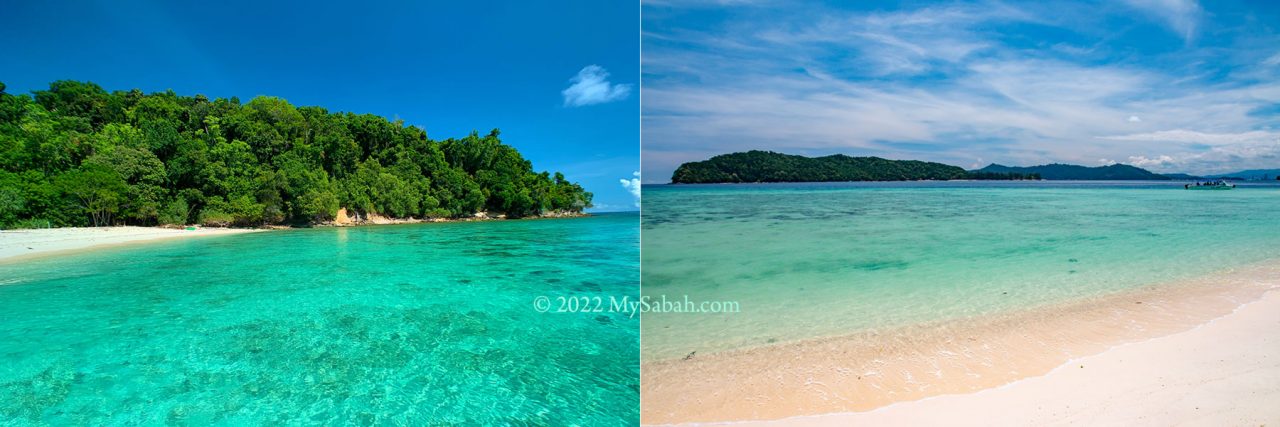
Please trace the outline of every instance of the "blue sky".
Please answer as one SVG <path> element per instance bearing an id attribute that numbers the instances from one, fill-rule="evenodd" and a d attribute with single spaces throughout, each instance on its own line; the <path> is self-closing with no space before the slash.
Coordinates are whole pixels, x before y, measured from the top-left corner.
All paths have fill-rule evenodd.
<path id="1" fill-rule="evenodd" d="M 668 182 L 676 165 L 724 153 L 760 148 L 810 156 L 838 153 L 936 161 L 974 169 L 989 164 L 1024 165 L 1063 162 L 1093 166 L 1123 162 L 1159 172 L 1217 173 L 1243 169 L 1280 167 L 1280 3 L 1225 1 L 1201 4 L 1191 0 L 1137 0 L 1086 2 L 871 2 L 823 3 L 777 0 L 647 1 L 643 4 L 643 182 Z"/>
<path id="2" fill-rule="evenodd" d="M 635 210 L 635 198 L 619 180 L 632 178 L 639 165 L 639 6 L 630 2 L 352 2 L 314 1 L 302 2 L 35 1 L 5 3 L 0 34 L 0 78 L 12 93 L 26 93 L 59 79 L 90 80 L 109 90 L 175 91 L 183 95 L 238 96 L 243 102 L 257 95 L 279 96 L 296 105 L 319 105 L 332 110 L 376 114 L 425 128 L 432 138 L 442 139 L 500 127 L 504 141 L 518 148 L 540 170 L 559 170 L 595 193 L 598 210 Z"/>

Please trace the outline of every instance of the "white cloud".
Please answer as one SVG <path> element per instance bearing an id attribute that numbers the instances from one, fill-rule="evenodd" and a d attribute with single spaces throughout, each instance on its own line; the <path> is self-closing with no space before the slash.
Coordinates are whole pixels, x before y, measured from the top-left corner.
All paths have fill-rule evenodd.
<path id="1" fill-rule="evenodd" d="M 1144 156 L 1130 156 L 1127 163 L 1133 166 L 1144 168 L 1159 168 L 1171 164 L 1176 163 L 1176 161 L 1173 157 L 1166 155 L 1161 155 L 1154 158 L 1148 158 Z"/>
<path id="2" fill-rule="evenodd" d="M 1101 137 L 1108 140 L 1144 143 L 1139 149 L 1157 149 L 1170 153 L 1151 156 L 1140 155 L 1130 156 L 1126 163 L 1160 172 L 1222 173 L 1254 168 L 1271 168 L 1280 162 L 1280 132 L 1268 131 L 1254 131 L 1234 133 L 1210 133 L 1178 129 L 1136 134 Z"/>
<path id="3" fill-rule="evenodd" d="M 1280 103 L 1280 85 L 1269 67 L 1257 67 L 1272 50 L 1184 46 L 1170 56 L 1116 59 L 1123 53 L 1110 46 L 1115 27 L 1087 17 L 1133 13 L 1130 7 L 1055 3 L 1045 6 L 978 1 L 888 13 L 799 8 L 731 16 L 723 26 L 690 27 L 646 25 L 643 86 L 644 174 L 652 182 L 665 182 L 678 164 L 729 152 L 763 149 L 810 155 L 838 153 L 972 165 L 975 158 L 1002 164 L 1146 162 L 1167 172 L 1212 173 L 1221 168 L 1244 169 L 1278 163 L 1276 141 L 1257 109 Z M 1079 33 L 1080 50 L 1063 54 L 1052 43 L 1028 48 L 1024 39 L 1011 46 L 1000 34 L 1002 26 L 1023 22 Z M 1196 3 L 1169 2 L 1180 13 L 1179 28 L 1193 31 L 1202 13 Z M 1277 38 L 1259 36 L 1246 44 L 1274 46 Z M 1221 73 L 1223 67 L 1241 71 L 1240 63 L 1256 74 Z"/>
<path id="4" fill-rule="evenodd" d="M 1182 129 L 1169 130 L 1134 134 L 1111 136 L 1102 136 L 1097 138 L 1120 141 L 1147 141 L 1185 143 L 1212 145 L 1225 145 L 1247 143 L 1265 143 L 1275 140 L 1280 133 L 1265 131 L 1253 131 L 1237 133 L 1208 133 Z"/>
<path id="5" fill-rule="evenodd" d="M 908 83 L 876 81 L 864 82 L 844 80 L 816 72 L 805 75 L 747 76 L 690 85 L 646 85 L 644 125 L 646 130 L 645 165 L 674 169 L 658 152 L 703 152 L 691 158 L 682 156 L 679 161 L 700 160 L 713 154 L 750 149 L 770 149 L 794 152 L 849 152 L 850 147 L 865 153 L 898 158 L 922 158 L 920 153 L 885 147 L 883 141 L 936 141 L 955 148 L 941 153 L 925 153 L 928 160 L 967 164 L 975 157 L 987 158 L 987 149 L 1003 152 L 990 158 L 997 162 L 1024 163 L 1051 161 L 1090 162 L 1100 156 L 1116 156 L 1129 154 L 1083 151 L 1080 146 L 1063 144 L 1093 137 L 1087 132 L 1100 130 L 1118 133 L 1132 128 L 1119 126 L 1114 118 L 1130 107 L 1109 105 L 1159 79 L 1144 72 L 1119 68 L 1090 68 L 1057 61 L 1039 60 L 982 60 L 969 64 L 966 75 L 945 86 L 923 89 Z M 977 152 L 957 135 L 995 140 Z M 699 141 L 694 147 L 682 141 Z M 1008 141 L 1008 147 L 999 147 L 1000 141 Z M 1076 150 L 1075 156 L 1059 155 Z M 668 175 L 656 170 L 655 177 Z"/>
<path id="6" fill-rule="evenodd" d="M 1017 9 L 997 4 L 959 4 L 955 5 L 942 5 L 915 10 L 849 15 L 831 14 L 795 27 L 781 26 L 760 31 L 756 36 L 762 44 L 748 44 L 744 47 L 763 47 L 772 45 L 792 50 L 791 56 L 811 56 L 824 46 L 834 46 L 843 51 L 853 51 L 859 54 L 850 56 L 849 66 L 863 69 L 880 76 L 919 74 L 928 71 L 935 63 L 957 63 L 974 53 L 991 47 L 991 43 L 968 30 L 994 21 L 1009 22 L 1036 22 L 1036 18 Z"/>
<path id="7" fill-rule="evenodd" d="M 1203 12 L 1197 0 L 1124 0 L 1127 4 L 1151 16 L 1160 21 L 1188 42 L 1193 39 Z"/>
<path id="8" fill-rule="evenodd" d="M 574 107 L 605 103 L 621 100 L 627 98 L 631 90 L 632 84 L 613 84 L 608 81 L 609 74 L 604 68 L 597 65 L 589 65 L 580 70 L 576 76 L 570 79 L 571 85 L 562 91 L 565 106 Z"/>
<path id="9" fill-rule="evenodd" d="M 640 172 L 637 171 L 632 174 L 636 178 L 628 179 L 624 178 L 620 180 L 621 185 L 628 191 L 631 193 L 635 200 L 635 206 L 640 208 L 641 186 Z"/>
<path id="10" fill-rule="evenodd" d="M 1277 53 L 1263 61 L 1261 64 L 1271 66 L 1280 65 L 1280 53 Z"/>
<path id="11" fill-rule="evenodd" d="M 649 6 L 657 6 L 677 8 L 712 8 L 719 7 L 748 6 L 760 4 L 770 3 L 770 0 L 643 0 L 643 4 Z"/>

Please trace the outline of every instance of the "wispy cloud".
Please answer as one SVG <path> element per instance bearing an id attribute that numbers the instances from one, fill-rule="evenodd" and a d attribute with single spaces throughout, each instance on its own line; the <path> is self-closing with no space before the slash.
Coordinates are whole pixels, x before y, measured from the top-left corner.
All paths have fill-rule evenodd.
<path id="1" fill-rule="evenodd" d="M 1174 4 L 1174 8 L 1198 20 L 1179 24 L 1178 35 L 1125 32 L 1141 22 L 1132 17 L 1135 6 L 1085 5 L 1074 3 L 1012 6 L 997 2 L 935 3 L 921 8 L 871 12 L 794 6 L 741 14 L 729 10 L 711 21 L 646 15 L 644 41 L 644 177 L 651 182 L 665 182 L 678 164 L 732 151 L 767 149 L 814 155 L 834 153 L 933 160 L 967 167 L 981 161 L 1014 164 L 1058 162 L 1097 164 L 1101 158 L 1148 164 L 1165 156 L 1174 159 L 1152 166 L 1203 173 L 1271 165 L 1265 138 L 1253 138 L 1280 122 L 1257 112 L 1280 103 L 1280 67 L 1257 67 L 1275 53 L 1258 47 L 1280 45 L 1280 36 L 1237 22 L 1217 25 L 1250 37 L 1220 37 L 1210 46 L 1187 45 L 1183 30 L 1200 28 L 1203 11 Z M 1247 140 L 1208 136 L 1196 141 L 1171 139 L 1177 132 L 1249 136 Z M 1148 51 L 1134 51 L 1134 44 L 1152 46 Z M 1162 132 L 1159 139 L 1138 137 Z"/>
<path id="2" fill-rule="evenodd" d="M 631 193 L 635 201 L 635 207 L 640 207 L 641 187 L 640 172 L 637 171 L 633 173 L 634 178 L 629 179 L 625 178 L 620 179 L 621 184 L 627 191 Z"/>
<path id="3" fill-rule="evenodd" d="M 676 8 L 704 8 L 715 7 L 744 6 L 774 3 L 772 0 L 643 0 L 642 3 L 647 6 L 656 6 Z"/>
<path id="4" fill-rule="evenodd" d="M 625 99 L 629 96 L 632 86 L 628 84 L 613 84 L 608 81 L 609 74 L 604 68 L 597 65 L 588 65 L 579 71 L 577 75 L 570 79 L 571 85 L 562 91 L 565 107 L 575 107 L 612 102 Z"/>
<path id="5" fill-rule="evenodd" d="M 1164 166 L 1176 163 L 1176 161 L 1173 157 L 1166 155 L 1161 155 L 1154 158 L 1148 158 L 1144 156 L 1130 156 L 1128 164 L 1139 167 L 1146 168 L 1161 168 Z"/>
<path id="6" fill-rule="evenodd" d="M 1153 143 L 1147 149 L 1151 154 L 1129 156 L 1128 164 L 1163 172 L 1172 172 L 1190 168 L 1209 173 L 1222 173 L 1248 168 L 1268 168 L 1280 166 L 1280 131 L 1254 131 L 1235 133 L 1207 133 L 1180 129 L 1170 130 L 1134 134 L 1098 137 L 1106 140 Z"/>
<path id="7" fill-rule="evenodd" d="M 1261 143 L 1272 142 L 1280 139 L 1280 133 L 1269 131 L 1255 131 L 1236 133 L 1209 133 L 1180 129 L 1161 131 L 1115 136 L 1103 136 L 1098 138 L 1122 141 L 1145 141 L 1160 142 L 1193 143 L 1215 146 L 1224 145 L 1232 145 L 1244 143 Z"/>
<path id="8" fill-rule="evenodd" d="M 1189 42 L 1194 38 L 1204 11 L 1196 0 L 1125 0 L 1124 2 L 1134 8 L 1152 17 L 1160 22 Z"/>
<path id="9" fill-rule="evenodd" d="M 1280 65 L 1280 53 L 1276 53 L 1263 61 L 1262 63 L 1263 65 L 1272 66 Z"/>

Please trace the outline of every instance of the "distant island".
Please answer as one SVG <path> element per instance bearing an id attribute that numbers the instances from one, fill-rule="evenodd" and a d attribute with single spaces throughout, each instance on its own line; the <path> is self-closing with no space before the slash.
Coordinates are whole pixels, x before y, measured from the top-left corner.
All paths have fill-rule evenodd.
<path id="1" fill-rule="evenodd" d="M 1235 180 L 1259 180 L 1263 181 L 1280 180 L 1280 169 L 1253 169 L 1229 173 L 1208 175 L 1204 178 Z"/>
<path id="2" fill-rule="evenodd" d="M 1245 170 L 1223 174 L 1195 175 L 1183 173 L 1170 173 L 1158 174 L 1133 166 L 1121 164 L 1093 167 L 1063 164 L 1053 164 L 1025 167 L 1014 167 L 992 164 L 974 172 L 980 172 L 1038 174 L 1045 180 L 1181 180 L 1185 181 L 1196 180 L 1238 180 L 1259 181 L 1280 180 L 1280 169 L 1263 169 Z"/>
<path id="3" fill-rule="evenodd" d="M 1093 167 L 1063 164 L 1053 164 L 1025 167 L 1014 167 L 992 164 L 974 172 L 1037 174 L 1045 180 L 1170 180 L 1174 177 L 1153 173 L 1144 169 L 1133 166 L 1121 164 Z M 1184 178 L 1180 177 L 1176 179 L 1196 179 L 1190 175 Z"/>
<path id="4" fill-rule="evenodd" d="M 513 218 L 578 214 L 591 205 L 592 194 L 559 173 L 534 172 L 531 163 L 512 147 L 501 142 L 497 128 L 483 136 L 475 132 L 458 139 L 432 140 L 423 129 L 374 115 L 333 112 L 316 106 L 296 107 L 279 97 L 259 96 L 244 104 L 237 98 L 209 99 L 202 95 L 180 96 L 171 91 L 145 94 L 138 90 L 108 92 L 93 82 L 58 81 L 32 95 L 7 94 L 0 83 L 0 228 L 82 226 L 191 224 L 249 226 L 277 224 L 308 225 L 333 221 L 339 212 L 361 218 L 468 218 L 481 212 Z"/>
<path id="5" fill-rule="evenodd" d="M 839 154 L 820 157 L 808 157 L 767 151 L 754 150 L 715 156 L 707 160 L 681 164 L 674 172 L 671 180 L 673 184 L 724 183 L 819 182 L 942 180 L 1189 180 L 1215 179 L 1264 180 L 1280 179 L 1280 169 L 1248 170 L 1230 174 L 1199 176 L 1181 173 L 1159 174 L 1134 166 L 1121 164 L 1092 167 L 1056 163 L 1036 166 L 1021 167 L 992 164 L 977 170 L 966 170 L 960 167 L 933 162 L 910 160 L 890 160 L 877 157 L 856 157 Z"/>
<path id="6" fill-rule="evenodd" d="M 671 181 L 676 184 L 721 183 L 817 182 L 940 180 L 975 179 L 1040 179 L 1039 175 L 1018 172 L 967 171 L 959 167 L 932 162 L 909 160 L 890 160 L 877 157 L 853 157 L 840 154 L 813 158 L 766 151 L 753 150 L 748 152 L 719 155 L 704 161 L 684 163 L 675 170 Z"/>

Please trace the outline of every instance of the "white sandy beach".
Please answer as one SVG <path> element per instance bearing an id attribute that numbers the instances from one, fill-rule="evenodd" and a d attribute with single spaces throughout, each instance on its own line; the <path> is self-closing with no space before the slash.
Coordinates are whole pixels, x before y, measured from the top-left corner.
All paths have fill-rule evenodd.
<path id="1" fill-rule="evenodd" d="M 770 422 L 724 423 L 737 426 L 995 425 L 1234 425 L 1243 426 L 1280 425 L 1280 290 L 1272 290 L 1257 301 L 1242 306 L 1235 311 L 1188 331 L 1149 340 L 1122 345 L 1096 355 L 1071 360 L 1048 374 L 969 394 L 946 395 L 895 404 L 866 412 L 797 417 Z"/>
<path id="2" fill-rule="evenodd" d="M 124 227 L 66 228 L 15 230 L 0 231 L 0 261 L 75 251 L 97 247 L 157 240 L 225 235 L 262 231 L 253 229 L 199 228 L 194 230 L 147 227 L 124 226 Z"/>

